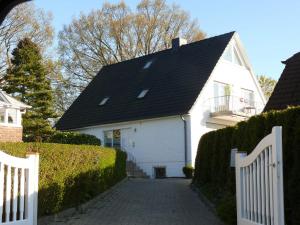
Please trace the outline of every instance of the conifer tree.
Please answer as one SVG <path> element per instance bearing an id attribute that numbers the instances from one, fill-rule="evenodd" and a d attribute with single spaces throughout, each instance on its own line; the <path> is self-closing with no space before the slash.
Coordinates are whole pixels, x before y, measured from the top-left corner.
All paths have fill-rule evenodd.
<path id="1" fill-rule="evenodd" d="M 53 107 L 53 97 L 50 82 L 47 78 L 47 70 L 44 65 L 41 52 L 38 46 L 27 37 L 19 42 L 17 47 L 13 50 L 12 57 L 12 66 L 8 69 L 4 79 L 5 83 L 3 89 L 8 93 L 12 95 L 21 101 L 33 107 L 23 116 L 23 139 L 26 141 L 46 140 L 49 135 L 53 132 L 49 119 L 56 117 Z"/>

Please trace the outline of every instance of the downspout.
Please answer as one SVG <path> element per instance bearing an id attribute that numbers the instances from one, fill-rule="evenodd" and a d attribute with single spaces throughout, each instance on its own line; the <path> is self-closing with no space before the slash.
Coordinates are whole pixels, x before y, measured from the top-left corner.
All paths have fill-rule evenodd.
<path id="1" fill-rule="evenodd" d="M 187 160 L 188 155 L 187 152 L 188 154 L 187 149 L 188 149 L 187 144 L 187 122 L 183 115 L 180 116 L 184 124 L 184 154 L 185 152 L 184 157 L 185 165 L 186 167 L 188 163 Z"/>

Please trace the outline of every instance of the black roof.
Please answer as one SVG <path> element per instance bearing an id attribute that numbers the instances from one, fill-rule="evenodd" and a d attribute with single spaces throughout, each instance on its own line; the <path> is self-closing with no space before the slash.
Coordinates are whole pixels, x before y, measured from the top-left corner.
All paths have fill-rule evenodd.
<path id="1" fill-rule="evenodd" d="M 275 110 L 279 110 L 287 108 L 289 106 L 295 106 L 300 105 L 300 52 L 283 62 L 286 66 L 270 98 L 265 107 L 264 111 Z"/>
<path id="2" fill-rule="evenodd" d="M 212 72 L 215 66 L 229 42 L 235 33 L 233 32 L 225 34 L 182 46 L 176 49 L 169 49 L 152 54 L 107 66 L 103 67 L 99 73 L 75 101 L 58 122 L 56 128 L 62 130 L 67 130 L 105 124 L 143 119 L 155 118 L 169 116 L 186 114 L 190 110 Z M 141 99 L 137 99 L 137 97 L 143 89 L 150 89 L 145 97 Z M 105 105 L 99 107 L 99 103 L 106 97 L 110 97 Z M 147 69 L 143 69 L 144 65 L 151 60 L 153 61 L 152 65 Z"/>

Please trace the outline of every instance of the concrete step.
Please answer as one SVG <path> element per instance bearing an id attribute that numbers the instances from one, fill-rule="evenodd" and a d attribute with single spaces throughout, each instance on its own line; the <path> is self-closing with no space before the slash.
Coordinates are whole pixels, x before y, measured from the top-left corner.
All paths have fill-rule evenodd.
<path id="1" fill-rule="evenodd" d="M 137 166 L 135 162 L 131 161 L 127 161 L 126 166 L 127 175 L 128 177 L 137 178 L 149 178 L 149 177 L 138 165 Z"/>

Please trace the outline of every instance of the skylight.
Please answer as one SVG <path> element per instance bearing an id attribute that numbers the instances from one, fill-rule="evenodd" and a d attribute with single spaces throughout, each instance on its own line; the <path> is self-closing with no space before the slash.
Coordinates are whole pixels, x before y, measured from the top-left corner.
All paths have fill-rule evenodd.
<path id="1" fill-rule="evenodd" d="M 140 99 L 145 97 L 149 90 L 150 89 L 144 89 L 146 90 L 142 90 L 138 96 L 139 97 L 136 97 Z"/>
<path id="2" fill-rule="evenodd" d="M 98 104 L 101 106 L 105 105 L 109 99 L 109 97 L 104 97 L 106 98 L 103 98 L 101 102 Z"/>
<path id="3" fill-rule="evenodd" d="M 152 59 L 151 61 L 149 61 L 144 65 L 143 69 L 147 69 L 152 65 L 153 61 Z"/>

